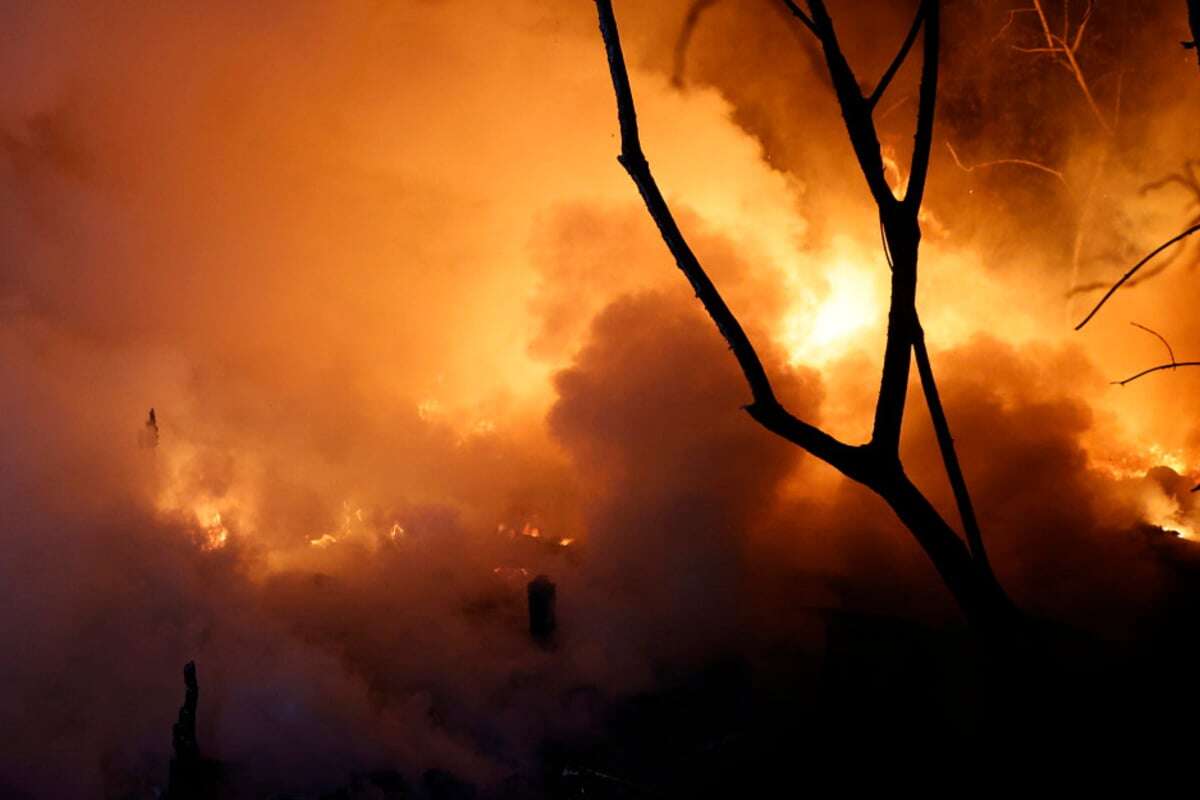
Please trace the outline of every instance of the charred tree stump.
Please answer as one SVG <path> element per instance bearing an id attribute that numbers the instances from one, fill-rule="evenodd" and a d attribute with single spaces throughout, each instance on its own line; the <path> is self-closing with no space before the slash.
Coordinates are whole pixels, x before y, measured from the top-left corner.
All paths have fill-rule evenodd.
<path id="1" fill-rule="evenodd" d="M 172 729 L 173 756 L 170 762 L 166 797 L 170 800 L 186 800 L 211 796 L 208 790 L 211 780 L 211 771 L 200 754 L 196 732 L 196 723 L 199 692 L 195 662 L 188 662 L 183 669 L 185 692 L 184 704 L 180 707 L 178 718 Z"/>
<path id="2" fill-rule="evenodd" d="M 556 599 L 556 586 L 546 575 L 539 575 L 528 583 L 528 606 L 530 634 L 537 644 L 548 647 L 553 641 L 556 625 L 555 603 Z"/>

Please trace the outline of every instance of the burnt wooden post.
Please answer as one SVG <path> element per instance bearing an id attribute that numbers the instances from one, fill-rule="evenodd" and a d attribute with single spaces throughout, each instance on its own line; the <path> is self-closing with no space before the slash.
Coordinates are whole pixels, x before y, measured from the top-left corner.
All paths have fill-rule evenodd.
<path id="1" fill-rule="evenodd" d="M 185 700 L 179 711 L 178 719 L 172 729 L 172 744 L 174 753 L 170 763 L 166 797 L 175 800 L 197 796 L 200 770 L 200 758 L 196 733 L 196 716 L 199 691 L 195 663 L 190 661 L 184 666 Z"/>
<path id="2" fill-rule="evenodd" d="M 544 646 L 551 643 L 556 629 L 555 603 L 556 597 L 556 586 L 546 575 L 539 575 L 528 583 L 528 608 L 530 633 L 534 640 Z"/>

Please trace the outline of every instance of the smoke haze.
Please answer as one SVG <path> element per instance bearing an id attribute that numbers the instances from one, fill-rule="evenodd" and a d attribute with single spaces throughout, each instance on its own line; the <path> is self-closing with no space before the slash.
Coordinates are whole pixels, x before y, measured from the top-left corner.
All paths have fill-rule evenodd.
<path id="1" fill-rule="evenodd" d="M 373 769 L 445 770 L 478 787 L 495 787 L 532 768 L 545 741 L 595 732 L 623 699 L 653 689 L 669 671 L 785 639 L 821 660 L 826 610 L 889 615 L 952 631 L 963 624 L 925 556 L 881 501 L 761 429 L 739 408 L 750 399 L 734 360 L 680 276 L 618 163 L 614 102 L 591 4 L 525 0 L 490 8 L 457 0 L 399 2 L 144 4 L 124 2 L 5 4 L 0 16 L 0 227 L 0 361 L 6 369 L 0 441 L 0 578 L 8 592 L 0 620 L 0 793 L 16 797 L 144 796 L 165 781 L 184 662 L 197 661 L 202 689 L 198 739 L 245 795 L 329 790 Z M 1152 325 L 1186 358 L 1200 340 L 1190 248 L 1156 279 L 1122 293 L 1083 334 L 1070 330 L 1096 297 L 1071 287 L 1110 279 L 1187 223 L 1195 199 L 1177 185 L 1139 192 L 1190 158 L 1199 87 L 1182 3 L 1098 7 L 1084 46 L 1097 97 L 1116 133 L 1106 139 L 1063 69 L 1012 48 L 1038 34 L 1002 1 L 947 4 L 942 98 L 925 222 L 920 305 L 949 417 L 999 577 L 1021 606 L 1117 642 L 1137 637 L 1175 590 L 1200 524 L 1194 500 L 1200 429 L 1180 403 L 1200 388 L 1200 372 L 1179 371 L 1117 388 L 1109 383 L 1165 359 L 1161 343 L 1127 323 Z M 695 250 L 753 337 L 787 407 L 853 441 L 866 439 L 881 359 L 888 284 L 877 224 L 813 42 L 767 2 L 716 2 L 700 16 L 677 70 L 677 40 L 690 2 L 618 3 L 648 157 Z M 884 70 L 915 3 L 829 3 L 865 86 Z M 958 519 L 916 386 L 902 443 L 910 473 L 950 520 Z M 909 64 L 887 96 L 881 130 L 887 155 L 906 164 L 917 71 Z M 553 650 L 529 642 L 524 587 L 538 573 L 558 584 L 560 630 Z M 1039 161 L 1062 175 L 1008 166 L 965 168 L 1012 157 Z M 149 407 L 158 413 L 158 446 L 138 446 Z"/>

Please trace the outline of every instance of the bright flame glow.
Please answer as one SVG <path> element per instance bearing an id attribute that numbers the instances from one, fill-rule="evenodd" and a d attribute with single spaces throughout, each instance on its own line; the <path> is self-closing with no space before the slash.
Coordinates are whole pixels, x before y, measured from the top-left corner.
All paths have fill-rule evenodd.
<path id="1" fill-rule="evenodd" d="M 1190 522 L 1186 520 L 1178 502 L 1173 498 L 1159 491 L 1155 491 L 1146 498 L 1145 505 L 1146 520 L 1149 524 L 1178 533 L 1180 537 L 1190 539 L 1196 538 L 1196 531 Z"/>
<path id="2" fill-rule="evenodd" d="M 202 544 L 203 549 L 212 551 L 224 547 L 228 540 L 229 532 L 223 523 L 221 513 L 215 510 L 197 510 L 196 515 L 203 529 L 204 537 Z"/>
<path id="3" fill-rule="evenodd" d="M 833 264 L 825 274 L 829 291 L 820 299 L 807 292 L 784 318 L 782 340 L 793 363 L 823 364 L 845 353 L 857 335 L 880 322 L 882 303 L 877 268 L 860 265 L 848 259 L 841 259 Z"/>

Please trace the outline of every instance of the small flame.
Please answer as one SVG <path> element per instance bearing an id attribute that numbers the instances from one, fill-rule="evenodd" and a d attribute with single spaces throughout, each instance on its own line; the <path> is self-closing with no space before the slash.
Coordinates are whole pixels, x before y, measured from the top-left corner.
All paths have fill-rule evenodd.
<path id="1" fill-rule="evenodd" d="M 229 529 L 223 524 L 221 513 L 215 510 L 201 511 L 197 510 L 196 515 L 202 529 L 203 536 L 201 546 L 203 550 L 210 551 L 220 549 L 227 544 L 229 536 Z"/>

